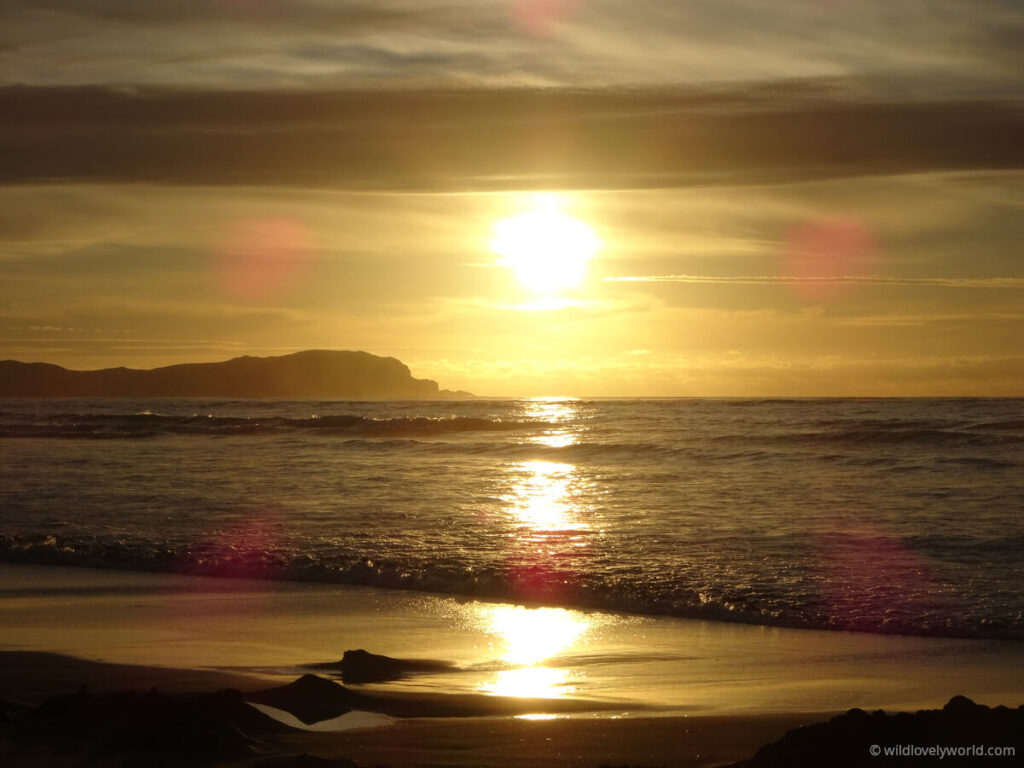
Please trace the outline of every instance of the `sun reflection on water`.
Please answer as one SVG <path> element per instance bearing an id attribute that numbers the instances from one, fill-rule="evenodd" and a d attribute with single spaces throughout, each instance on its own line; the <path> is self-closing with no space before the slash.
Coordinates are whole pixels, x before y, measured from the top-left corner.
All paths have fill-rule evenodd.
<path id="1" fill-rule="evenodd" d="M 579 429 L 570 424 L 578 415 L 577 401 L 572 398 L 535 398 L 525 402 L 524 414 L 526 418 L 545 422 L 553 426 L 541 434 L 531 438 L 530 442 L 555 448 L 561 448 L 579 443 Z"/>
<path id="2" fill-rule="evenodd" d="M 513 463 L 508 469 L 508 491 L 503 495 L 510 544 L 507 571 L 521 594 L 548 599 L 566 584 L 565 564 L 587 556 L 590 539 L 595 533 L 585 515 L 592 509 L 580 500 L 588 497 L 589 483 L 573 463 L 535 460 Z M 586 614 L 568 609 L 483 605 L 477 610 L 476 625 L 494 639 L 503 668 L 479 683 L 479 690 L 492 695 L 541 698 L 559 698 L 577 693 L 584 675 L 580 672 L 550 664 L 551 660 L 582 645 L 596 620 Z M 524 417 L 545 423 L 545 432 L 530 441 L 557 449 L 579 442 L 579 402 L 566 398 L 540 398 L 523 403 Z"/>
<path id="3" fill-rule="evenodd" d="M 565 532 L 586 530 L 591 526 L 579 519 L 570 498 L 570 485 L 575 479 L 575 469 L 574 465 L 542 461 L 527 461 L 515 466 L 525 474 L 506 498 L 510 512 L 519 526 L 537 532 Z"/>

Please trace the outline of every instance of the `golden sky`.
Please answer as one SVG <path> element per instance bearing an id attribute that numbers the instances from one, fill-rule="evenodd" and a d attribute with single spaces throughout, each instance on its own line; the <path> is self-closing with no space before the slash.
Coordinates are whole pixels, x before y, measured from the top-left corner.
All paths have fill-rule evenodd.
<path id="1" fill-rule="evenodd" d="M 1024 193 L 1019 40 L 1024 24 L 1015 2 L 741 2 L 374 2 L 223 0 L 145 4 L 127 0 L 0 0 L 0 357 L 86 368 L 159 365 L 324 348 L 391 354 L 443 387 L 490 395 L 1024 395 Z"/>

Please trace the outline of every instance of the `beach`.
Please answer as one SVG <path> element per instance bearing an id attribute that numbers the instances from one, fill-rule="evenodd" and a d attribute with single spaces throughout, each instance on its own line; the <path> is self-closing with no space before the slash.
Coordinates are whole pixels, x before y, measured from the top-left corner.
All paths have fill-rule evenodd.
<path id="1" fill-rule="evenodd" d="M 226 688 L 255 691 L 284 685 L 313 670 L 309 666 L 337 661 L 346 650 L 361 648 L 395 658 L 430 658 L 453 666 L 386 682 L 351 686 L 386 711 L 367 721 L 361 712 L 342 715 L 327 732 L 299 731 L 274 736 L 261 747 L 271 754 L 305 753 L 351 759 L 359 765 L 636 765 L 715 766 L 742 759 L 795 726 L 821 721 L 851 707 L 911 710 L 938 707 L 957 693 L 983 704 L 1016 706 L 1024 700 L 1024 651 L 1017 642 L 910 637 L 784 629 L 663 617 L 579 611 L 333 584 L 307 584 L 44 566 L 4 564 L 0 566 L 0 700 L 31 707 L 51 696 L 74 693 L 84 684 L 92 694 L 121 690 L 210 691 Z"/>

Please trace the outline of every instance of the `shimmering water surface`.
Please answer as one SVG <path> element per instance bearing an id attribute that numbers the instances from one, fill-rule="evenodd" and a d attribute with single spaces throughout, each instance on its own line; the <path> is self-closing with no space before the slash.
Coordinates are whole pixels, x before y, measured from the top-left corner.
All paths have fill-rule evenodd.
<path id="1" fill-rule="evenodd" d="M 299 401 L 97 400 L 7 400 L 0 403 L 0 558 L 11 561 L 80 564 L 206 574 L 340 582 L 501 598 L 538 604 L 600 608 L 801 627 L 854 629 L 874 632 L 1024 638 L 1024 401 L 1020 400 L 550 400 L 364 403 Z M 514 615 L 495 614 L 494 622 L 517 622 Z M 537 630 L 557 641 L 558 626 Z"/>

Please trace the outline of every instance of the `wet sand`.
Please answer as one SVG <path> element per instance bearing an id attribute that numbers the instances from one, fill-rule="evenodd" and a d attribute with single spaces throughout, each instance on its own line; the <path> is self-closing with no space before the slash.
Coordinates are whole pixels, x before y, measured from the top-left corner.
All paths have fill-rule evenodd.
<path id="1" fill-rule="evenodd" d="M 513 716 L 515 704 L 484 703 L 475 715 L 467 704 L 466 717 L 431 717 L 442 694 L 414 694 L 404 697 L 403 717 L 390 717 L 385 725 L 332 732 L 303 731 L 260 735 L 258 752 L 250 758 L 223 763 L 227 765 L 257 765 L 268 756 L 305 754 L 352 760 L 363 766 L 419 767 L 424 766 L 578 766 L 619 765 L 713 766 L 740 760 L 792 728 L 822 720 L 821 714 L 698 715 L 686 717 L 557 717 L 540 720 Z M 209 671 L 107 664 L 47 653 L 0 651 L 0 687 L 7 702 L 38 703 L 55 694 L 65 694 L 83 685 L 95 693 L 156 687 L 171 692 L 214 690 L 227 686 L 251 690 L 266 685 L 262 679 Z M 74 759 L 46 748 L 20 749 L 0 736 L 0 754 L 10 766 L 77 765 Z"/>
<path id="2" fill-rule="evenodd" d="M 86 686 L 93 692 L 157 688 L 163 691 L 257 690 L 291 682 L 315 665 L 338 660 L 345 649 L 362 648 L 397 657 L 437 658 L 457 667 L 384 683 L 347 686 L 373 702 L 387 726 L 334 732 L 296 731 L 264 739 L 265 753 L 303 753 L 348 758 L 363 766 L 719 765 L 743 758 L 797 725 L 820 721 L 851 707 L 898 709 L 939 708 L 956 693 L 990 705 L 1024 703 L 1024 650 L 1014 643 L 789 630 L 734 624 L 526 607 L 441 596 L 332 585 L 282 583 L 3 564 L 0 575 L 0 699 L 27 705 Z"/>

